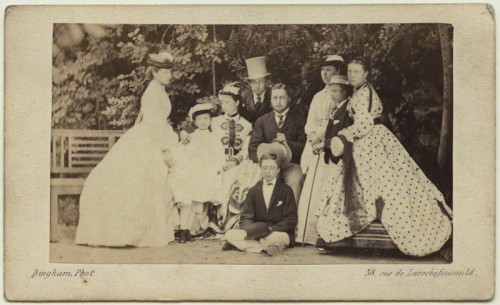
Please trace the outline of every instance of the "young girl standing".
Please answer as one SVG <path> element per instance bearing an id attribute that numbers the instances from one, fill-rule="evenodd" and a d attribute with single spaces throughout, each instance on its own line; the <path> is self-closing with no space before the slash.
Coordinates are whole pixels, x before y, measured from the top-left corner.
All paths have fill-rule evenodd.
<path id="1" fill-rule="evenodd" d="M 208 226 L 207 208 L 211 204 L 220 204 L 222 200 L 222 172 L 225 161 L 224 154 L 224 149 L 218 137 L 210 129 L 212 117 L 213 103 L 198 104 L 191 108 L 189 115 L 197 129 L 191 135 L 191 140 L 188 144 L 179 146 L 173 153 L 174 162 L 171 182 L 174 199 L 180 211 L 180 230 L 179 243 L 193 240 L 192 236 L 203 232 Z"/>

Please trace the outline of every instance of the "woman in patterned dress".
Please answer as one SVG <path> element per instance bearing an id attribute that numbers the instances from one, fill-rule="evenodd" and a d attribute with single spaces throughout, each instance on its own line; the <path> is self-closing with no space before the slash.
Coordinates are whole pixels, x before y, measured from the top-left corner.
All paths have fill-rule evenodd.
<path id="1" fill-rule="evenodd" d="M 224 115 L 213 118 L 211 125 L 212 132 L 220 139 L 225 151 L 225 162 L 222 173 L 222 204 L 216 206 L 212 206 L 209 212 L 211 233 L 223 233 L 234 226 L 237 222 L 241 208 L 241 204 L 246 195 L 247 190 L 244 186 L 251 183 L 255 180 L 254 176 L 258 176 L 258 166 L 255 172 L 250 167 L 252 163 L 248 158 L 248 146 L 252 129 L 252 125 L 238 113 L 238 108 L 240 101 L 239 89 L 235 83 L 229 83 L 220 90 L 218 95 Z"/>
<path id="2" fill-rule="evenodd" d="M 350 142 L 352 149 L 353 166 L 349 168 L 345 167 L 343 171 L 327 178 L 330 187 L 324 188 L 322 196 L 323 204 L 319 211 L 318 231 L 321 238 L 330 243 L 349 237 L 361 231 L 378 217 L 392 240 L 403 253 L 414 256 L 424 256 L 438 251 L 451 236 L 452 228 L 452 211 L 445 203 L 443 196 L 421 170 L 394 135 L 383 125 L 378 122 L 383 109 L 382 104 L 376 92 L 366 79 L 370 68 L 366 59 L 358 58 L 348 62 L 348 79 L 356 89 L 349 102 L 348 109 L 354 124 L 338 133 L 339 137 L 332 139 L 332 146 L 341 141 L 345 147 L 344 160 L 349 153 Z M 383 205 L 374 205 L 378 198 L 382 200 Z"/>

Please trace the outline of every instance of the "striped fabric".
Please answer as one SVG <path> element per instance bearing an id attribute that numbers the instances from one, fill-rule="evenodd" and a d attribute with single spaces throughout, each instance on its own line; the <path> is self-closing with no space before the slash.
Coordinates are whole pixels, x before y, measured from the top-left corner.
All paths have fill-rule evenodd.
<path id="1" fill-rule="evenodd" d="M 370 225 L 360 232 L 350 237 L 336 242 L 330 243 L 325 243 L 322 239 L 318 240 L 317 246 L 321 248 L 339 248 L 343 247 L 366 248 L 391 249 L 398 249 L 394 243 L 389 236 L 386 230 L 383 226 L 379 221 L 373 221 Z"/>

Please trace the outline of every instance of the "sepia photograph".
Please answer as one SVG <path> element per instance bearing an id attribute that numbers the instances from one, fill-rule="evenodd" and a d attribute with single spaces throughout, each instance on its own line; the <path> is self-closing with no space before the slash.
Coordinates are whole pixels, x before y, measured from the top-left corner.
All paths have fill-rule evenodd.
<path id="1" fill-rule="evenodd" d="M 402 5 L 278 5 L 98 5 L 10 6 L 5 12 L 5 297 L 11 301 L 342 301 L 488 300 L 494 297 L 495 223 L 495 32 L 493 7 L 483 4 Z"/>
<path id="2" fill-rule="evenodd" d="M 53 43 L 51 170 L 51 262 L 78 263 L 191 263 L 246 264 L 427 263 L 450 263 L 452 259 L 452 145 L 453 26 L 446 24 L 201 25 L 71 24 L 54 24 Z"/>

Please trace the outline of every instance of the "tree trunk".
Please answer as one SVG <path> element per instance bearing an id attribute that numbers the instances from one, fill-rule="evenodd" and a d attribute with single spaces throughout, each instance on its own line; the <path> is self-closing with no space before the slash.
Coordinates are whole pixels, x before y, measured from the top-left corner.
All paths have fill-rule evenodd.
<path id="1" fill-rule="evenodd" d="M 213 96 L 215 96 L 217 95 L 216 88 L 216 76 L 215 65 L 215 61 L 216 60 L 212 59 L 212 82 Z M 216 42 L 217 42 L 216 34 L 216 30 L 215 25 L 212 26 L 213 32 L 213 41 Z"/>
<path id="2" fill-rule="evenodd" d="M 444 24 L 439 24 L 438 27 L 440 37 L 443 65 L 443 108 L 440 141 L 438 153 L 438 162 L 441 173 L 441 187 L 446 196 L 451 198 L 452 184 L 452 149 L 453 127 L 453 84 L 452 43 L 452 39 L 448 33 L 450 25 Z"/>

